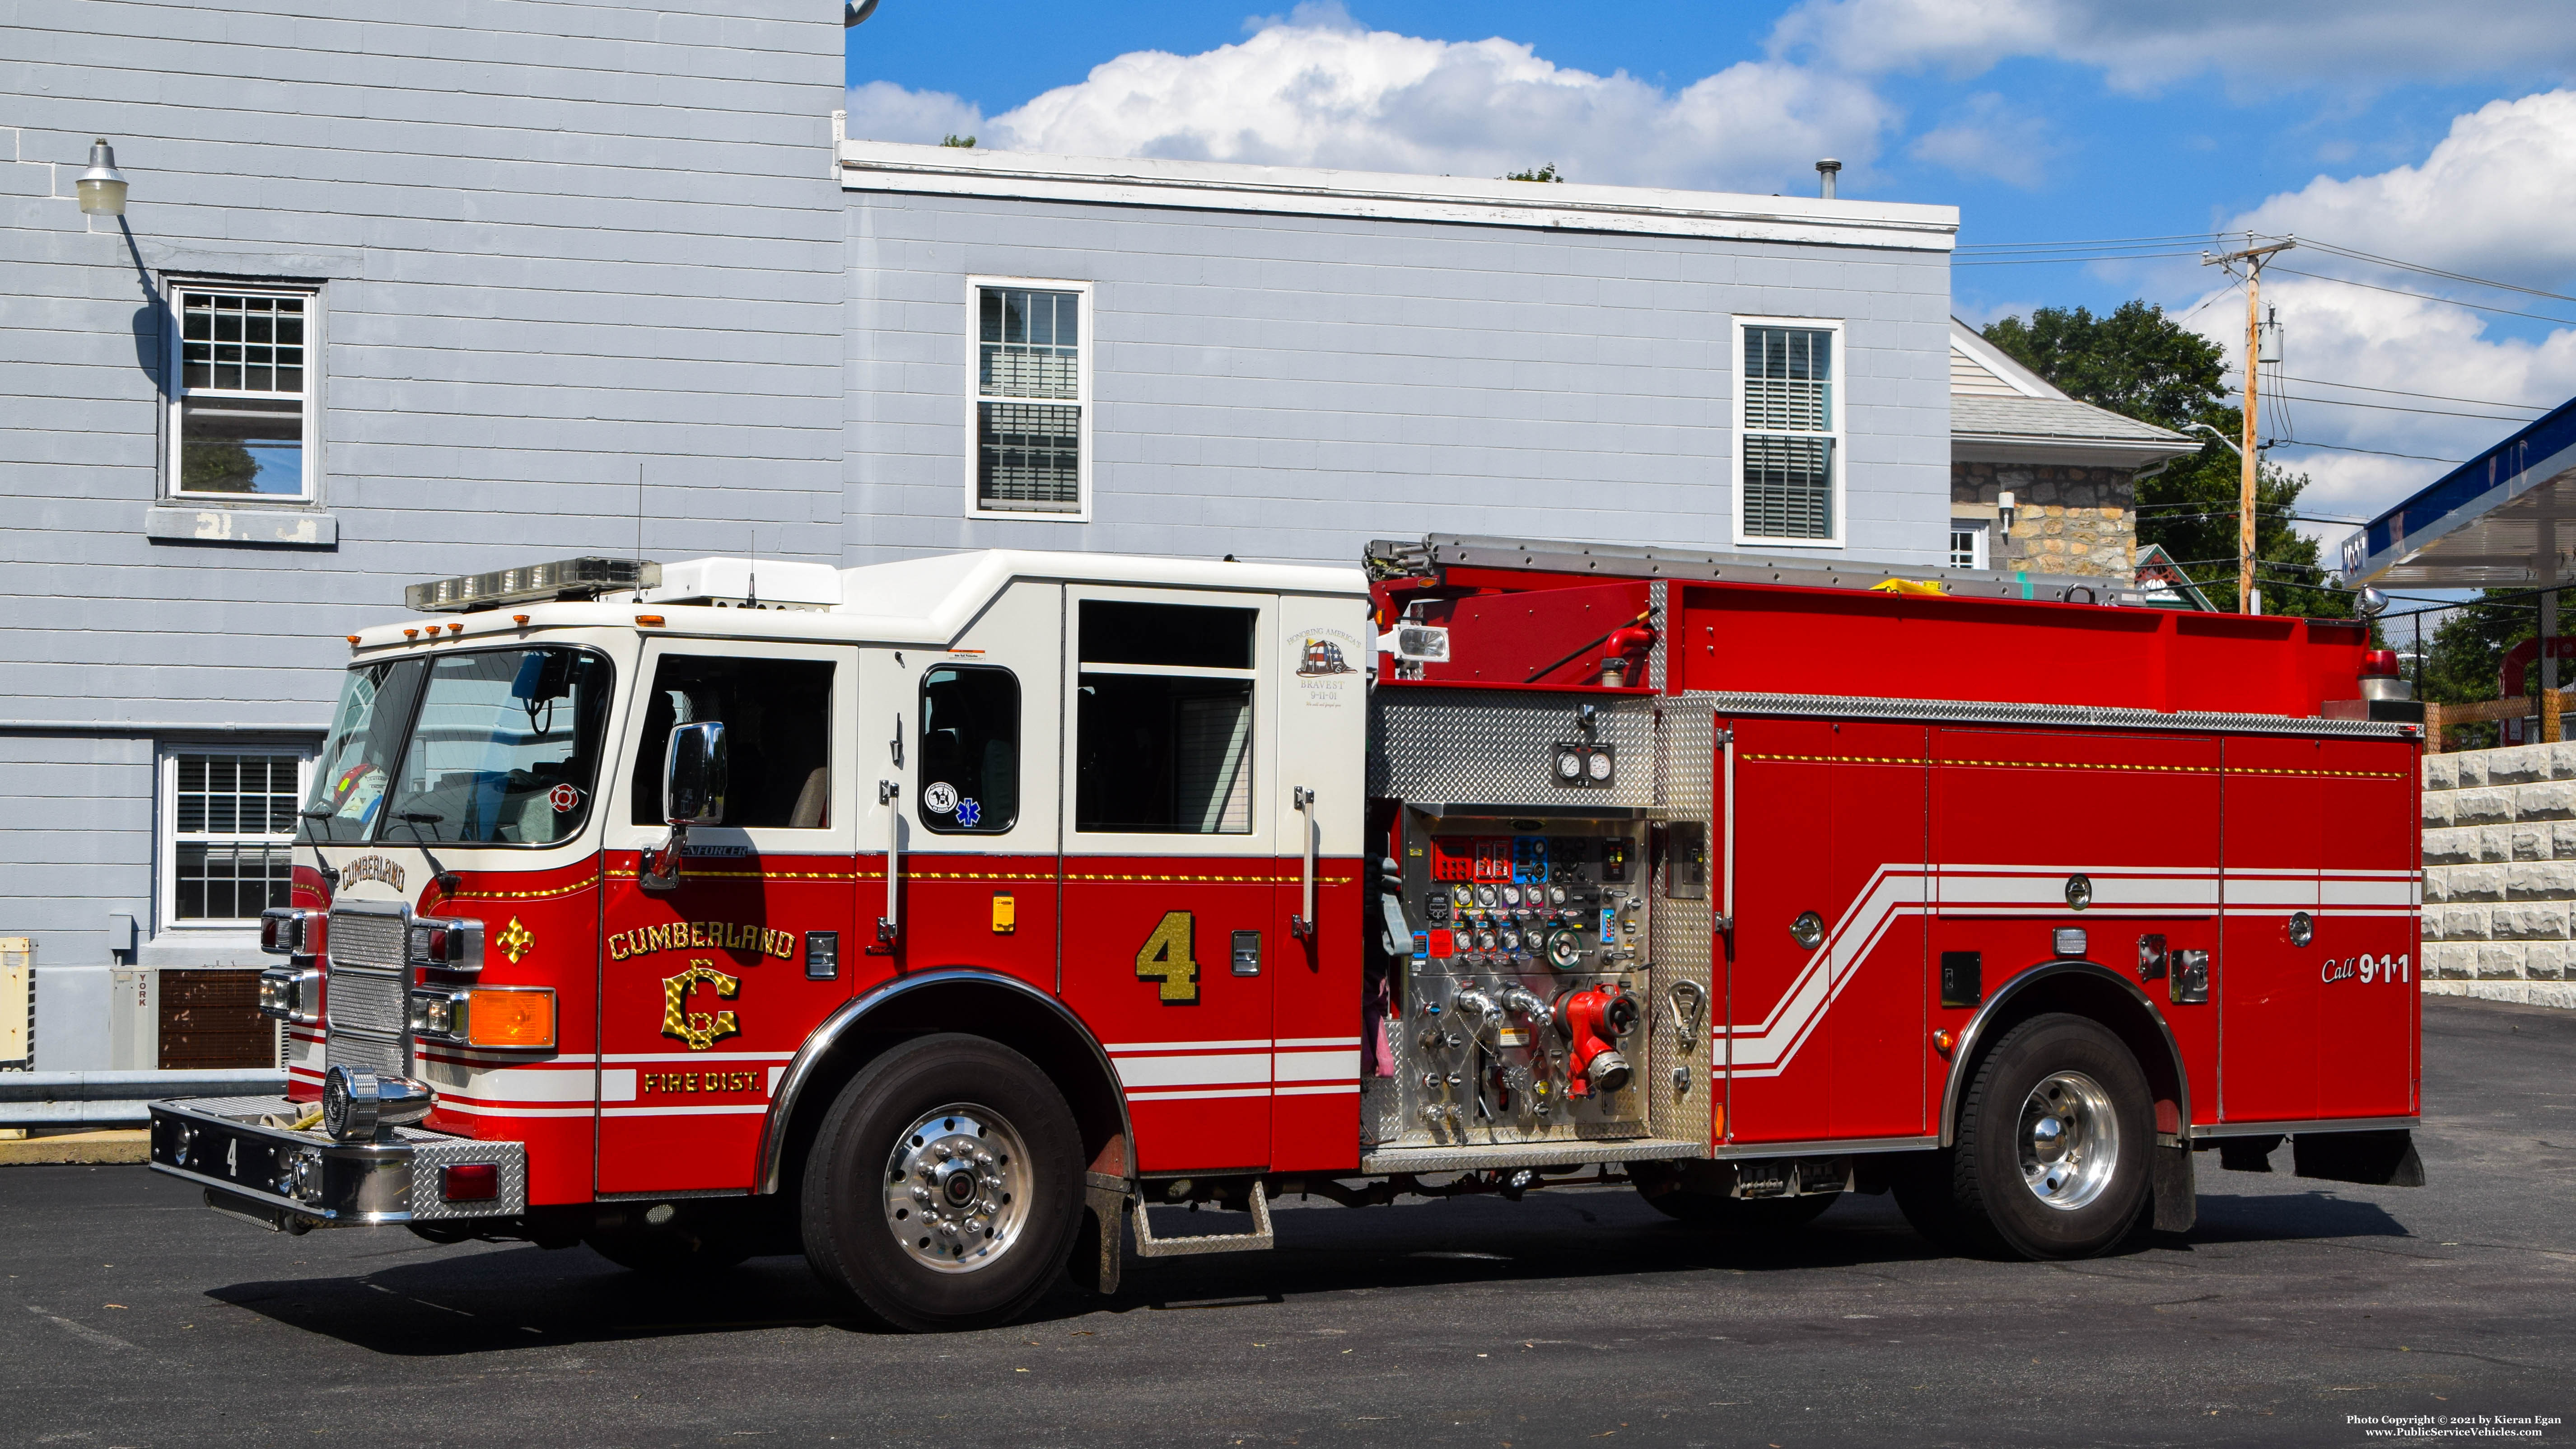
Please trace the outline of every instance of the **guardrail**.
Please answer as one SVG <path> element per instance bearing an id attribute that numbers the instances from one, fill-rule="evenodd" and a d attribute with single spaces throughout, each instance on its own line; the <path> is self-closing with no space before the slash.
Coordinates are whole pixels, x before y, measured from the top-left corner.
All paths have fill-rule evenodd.
<path id="1" fill-rule="evenodd" d="M 286 1089 L 286 1072 L 276 1068 L 184 1071 L 0 1072 L 0 1128 L 143 1126 L 149 1121 L 148 1103 L 172 1098 L 282 1095 Z"/>

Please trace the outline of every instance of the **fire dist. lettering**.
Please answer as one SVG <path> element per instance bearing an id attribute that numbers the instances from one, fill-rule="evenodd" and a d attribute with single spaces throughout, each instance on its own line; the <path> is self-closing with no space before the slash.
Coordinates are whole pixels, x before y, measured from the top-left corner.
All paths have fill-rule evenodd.
<path id="1" fill-rule="evenodd" d="M 649 926 L 612 934 L 607 939 L 608 954 L 613 961 L 664 951 L 711 949 L 750 953 L 783 960 L 795 960 L 799 933 L 740 923 L 698 921 Z"/>
<path id="2" fill-rule="evenodd" d="M 646 1072 L 642 1074 L 642 1088 L 647 1094 L 683 1093 L 713 1093 L 755 1091 L 762 1088 L 762 1074 L 755 1071 L 711 1071 L 707 1072 Z"/>

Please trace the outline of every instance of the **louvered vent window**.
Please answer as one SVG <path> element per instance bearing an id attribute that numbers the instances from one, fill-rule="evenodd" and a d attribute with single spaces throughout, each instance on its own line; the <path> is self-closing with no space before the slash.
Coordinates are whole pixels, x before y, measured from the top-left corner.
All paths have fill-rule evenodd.
<path id="1" fill-rule="evenodd" d="M 1839 432 L 1834 383 L 1836 336 L 1831 330 L 1762 325 L 1744 326 L 1741 438 L 1741 534 L 1750 541 L 1838 541 L 1837 486 Z"/>
<path id="2" fill-rule="evenodd" d="M 1083 352 L 1083 292 L 1034 286 L 977 286 L 974 511 L 983 513 L 1079 515 L 1083 510 L 1083 452 L 1088 370 Z"/>

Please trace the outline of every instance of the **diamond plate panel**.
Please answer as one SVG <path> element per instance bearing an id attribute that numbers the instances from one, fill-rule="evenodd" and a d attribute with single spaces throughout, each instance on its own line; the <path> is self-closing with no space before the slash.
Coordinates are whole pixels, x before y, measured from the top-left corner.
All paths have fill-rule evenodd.
<path id="1" fill-rule="evenodd" d="M 409 1213 L 415 1222 L 515 1215 L 526 1210 L 527 1172 L 524 1144 L 513 1142 L 493 1142 L 442 1136 L 419 1135 L 406 1137 L 413 1149 Z M 454 1203 L 445 1202 L 441 1189 L 443 1170 L 446 1166 L 491 1163 L 498 1167 L 498 1198 L 489 1201 Z"/>
<path id="2" fill-rule="evenodd" d="M 1369 794 L 1421 804 L 1446 803 L 1563 807 L 1644 807 L 1654 804 L 1653 699 L 1635 696 L 1580 699 L 1563 694 L 1449 689 L 1424 686 L 1382 687 L 1371 696 L 1373 742 L 1369 760 Z M 1593 740 L 1616 748 L 1615 784 L 1607 788 L 1571 788 L 1553 783 L 1554 745 L 1584 739 L 1579 710 L 1586 702 L 1596 709 Z"/>
<path id="3" fill-rule="evenodd" d="M 1702 1156 L 1713 1135 L 1712 1103 L 1715 1086 L 1710 1068 L 1714 1010 L 1712 899 L 1678 900 L 1658 894 L 1651 899 L 1647 940 L 1657 986 L 1650 1014 L 1652 1074 L 1648 1083 L 1649 1127 L 1658 1138 L 1687 1139 L 1702 1144 Z M 1712 853 L 1731 848 L 1714 821 L 1715 726 L 1712 712 L 1693 697 L 1665 701 L 1658 713 L 1657 803 L 1649 819 L 1709 822 Z M 1696 1013 L 1684 1010 L 1688 997 L 1680 982 L 1695 984 L 1701 994 Z"/>

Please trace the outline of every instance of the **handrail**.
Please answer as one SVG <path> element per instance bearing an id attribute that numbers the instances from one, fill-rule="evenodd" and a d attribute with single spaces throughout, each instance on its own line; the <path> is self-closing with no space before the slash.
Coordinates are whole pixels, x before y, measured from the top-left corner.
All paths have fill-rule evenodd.
<path id="1" fill-rule="evenodd" d="M 1301 816 L 1302 848 L 1301 911 L 1291 917 L 1290 928 L 1293 936 L 1310 940 L 1316 933 L 1316 904 L 1319 824 L 1314 815 L 1316 796 L 1313 790 L 1301 785 L 1293 788 L 1292 803 Z"/>

